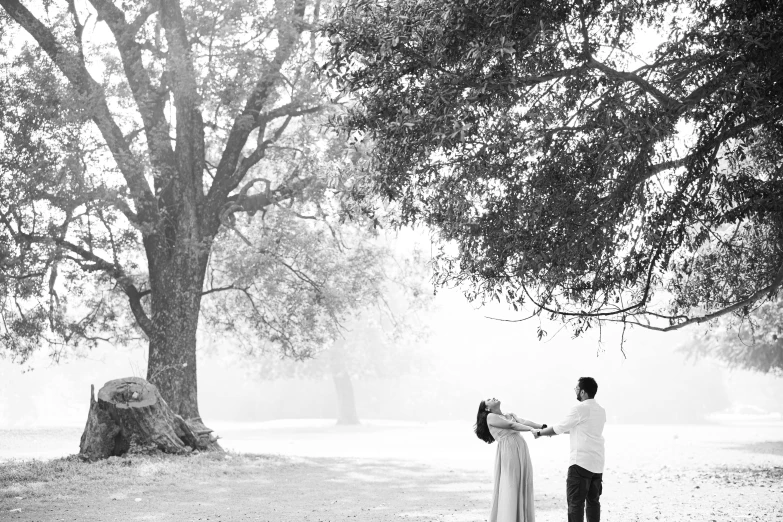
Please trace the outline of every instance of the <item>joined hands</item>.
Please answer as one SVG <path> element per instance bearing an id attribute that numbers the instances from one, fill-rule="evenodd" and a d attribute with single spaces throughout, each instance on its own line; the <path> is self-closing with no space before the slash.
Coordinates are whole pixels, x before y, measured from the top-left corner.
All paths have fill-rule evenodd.
<path id="1" fill-rule="evenodd" d="M 542 424 L 541 428 L 534 430 L 532 430 L 533 435 L 534 439 L 539 439 L 537 438 L 541 437 L 541 431 L 548 427 L 547 426 L 546 424 Z"/>

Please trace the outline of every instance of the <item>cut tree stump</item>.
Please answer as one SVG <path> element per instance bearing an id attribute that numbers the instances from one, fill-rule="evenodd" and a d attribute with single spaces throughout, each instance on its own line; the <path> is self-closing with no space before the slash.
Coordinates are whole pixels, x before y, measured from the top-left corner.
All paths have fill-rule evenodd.
<path id="1" fill-rule="evenodd" d="M 222 451 L 211 431 L 205 427 L 200 418 L 186 420 L 171 411 L 155 386 L 138 376 L 108 381 L 99 391 L 96 401 L 94 394 L 94 386 L 91 386 L 90 408 L 86 425 L 80 444 L 80 457 L 90 460 L 94 460 L 133 453 L 147 453 L 159 451 L 171 454 L 186 454 L 195 449 L 204 450 Z"/>

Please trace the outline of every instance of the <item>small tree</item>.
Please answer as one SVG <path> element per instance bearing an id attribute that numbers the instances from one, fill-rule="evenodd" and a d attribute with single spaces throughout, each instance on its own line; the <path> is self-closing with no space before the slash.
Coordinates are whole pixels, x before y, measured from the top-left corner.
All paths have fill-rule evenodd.
<path id="1" fill-rule="evenodd" d="M 285 377 L 332 378 L 338 401 L 338 424 L 358 423 L 352 379 L 373 376 L 388 377 L 409 371 L 421 361 L 414 349 L 429 333 L 420 315 L 431 303 L 433 293 L 427 289 L 428 265 L 416 250 L 403 254 L 393 252 L 388 242 L 371 231 L 349 224 L 330 223 L 328 219 L 281 226 L 275 220 L 287 218 L 283 213 L 264 222 L 265 227 L 247 226 L 230 240 L 232 247 L 223 251 L 225 258 L 219 261 L 222 271 L 214 274 L 216 285 L 221 278 L 241 286 L 217 299 L 207 308 L 205 318 L 221 332 L 231 332 L 251 366 L 250 373 L 267 379 Z M 296 235 L 282 242 L 273 230 Z M 220 349 L 223 340 L 213 343 Z"/>
<path id="2" fill-rule="evenodd" d="M 711 357 L 727 363 L 731 367 L 783 376 L 783 300 L 764 302 L 743 318 L 725 317 L 720 319 L 707 330 L 696 332 L 691 342 L 683 348 L 684 352 L 694 357 Z"/>
<path id="3" fill-rule="evenodd" d="M 356 405 L 354 382 L 359 379 L 392 378 L 418 371 L 428 364 L 421 345 L 429 335 L 425 325 L 409 311 L 407 317 L 390 318 L 387 312 L 373 307 L 346 321 L 341 336 L 329 344 L 311 359 L 300 361 L 281 359 L 271 354 L 267 354 L 254 358 L 248 371 L 252 377 L 256 376 L 265 379 L 292 378 L 315 379 L 332 379 L 337 401 L 337 423 L 346 425 L 357 424 L 359 420 Z"/>

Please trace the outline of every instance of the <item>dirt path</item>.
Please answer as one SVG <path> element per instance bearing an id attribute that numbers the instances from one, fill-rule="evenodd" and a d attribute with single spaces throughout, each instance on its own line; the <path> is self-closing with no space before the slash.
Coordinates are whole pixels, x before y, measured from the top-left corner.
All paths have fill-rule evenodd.
<path id="1" fill-rule="evenodd" d="M 491 488 L 490 477 L 477 471 L 452 470 L 399 461 L 358 459 L 297 458 L 244 455 L 201 455 L 185 458 L 150 458 L 116 459 L 94 464 L 63 460 L 40 463 L 22 462 L 0 465 L 0 520 L 27 521 L 264 521 L 275 522 L 298 521 L 378 521 L 405 520 L 454 522 L 463 521 L 486 521 Z M 647 469 L 634 473 L 623 471 L 607 476 L 603 504 L 605 521 L 744 521 L 783 522 L 783 467 L 756 467 L 702 469 Z M 536 505 L 538 522 L 562 521 L 565 517 L 563 488 L 558 476 L 543 476 L 536 479 Z"/>

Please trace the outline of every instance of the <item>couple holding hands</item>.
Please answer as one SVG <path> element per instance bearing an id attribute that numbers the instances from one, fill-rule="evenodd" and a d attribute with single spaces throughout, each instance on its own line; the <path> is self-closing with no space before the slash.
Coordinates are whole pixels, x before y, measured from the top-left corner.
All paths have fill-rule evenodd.
<path id="1" fill-rule="evenodd" d="M 498 400 L 493 398 L 481 401 L 474 430 L 479 438 L 487 443 L 498 442 L 494 473 L 494 490 L 489 522 L 534 522 L 535 518 L 532 466 L 526 442 L 518 432 L 532 432 L 535 439 L 544 436 L 552 436 L 570 433 L 570 457 L 567 480 L 568 522 L 583 522 L 586 513 L 588 522 L 600 522 L 600 497 L 602 490 L 602 476 L 605 458 L 603 431 L 606 420 L 606 412 L 594 399 L 597 392 L 597 383 L 592 377 L 581 377 L 574 389 L 578 403 L 559 424 L 549 426 L 520 418 L 513 413 L 503 414 Z"/>

